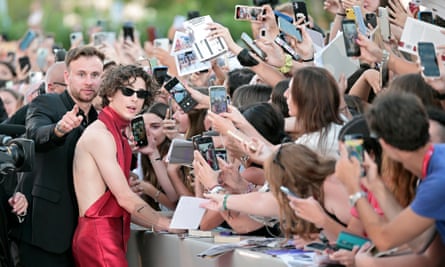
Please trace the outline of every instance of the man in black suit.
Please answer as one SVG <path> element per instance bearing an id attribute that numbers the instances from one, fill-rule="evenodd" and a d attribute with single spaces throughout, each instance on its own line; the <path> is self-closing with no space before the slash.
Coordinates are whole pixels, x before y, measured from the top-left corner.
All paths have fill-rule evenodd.
<path id="1" fill-rule="evenodd" d="M 97 113 L 92 106 L 91 102 L 97 94 L 103 71 L 103 65 L 104 55 L 93 47 L 85 46 L 69 50 L 65 61 L 67 69 L 64 75 L 67 88 L 62 94 L 47 94 L 39 96 L 30 103 L 26 118 L 26 137 L 34 140 L 36 152 L 33 172 L 24 173 L 19 185 L 19 190 L 25 194 L 29 203 L 28 215 L 23 224 L 13 230 L 13 235 L 19 246 L 21 261 L 25 267 L 36 266 L 74 266 L 71 250 L 71 244 L 74 231 L 77 224 L 78 212 L 73 185 L 72 166 L 75 146 L 85 127 L 97 118 Z"/>

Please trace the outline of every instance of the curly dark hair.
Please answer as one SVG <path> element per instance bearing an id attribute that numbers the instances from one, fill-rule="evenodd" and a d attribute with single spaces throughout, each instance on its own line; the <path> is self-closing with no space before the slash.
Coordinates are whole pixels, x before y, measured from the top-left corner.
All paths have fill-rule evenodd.
<path id="1" fill-rule="evenodd" d="M 113 96 L 120 87 L 132 85 L 138 77 L 143 79 L 145 83 L 147 90 L 152 94 L 147 98 L 145 99 L 144 104 L 143 110 L 145 110 L 153 101 L 155 93 L 158 89 L 158 86 L 151 76 L 140 67 L 135 65 L 120 65 L 111 68 L 105 72 L 99 90 L 99 95 L 102 99 L 102 106 L 104 107 L 109 105 L 109 97 Z"/>

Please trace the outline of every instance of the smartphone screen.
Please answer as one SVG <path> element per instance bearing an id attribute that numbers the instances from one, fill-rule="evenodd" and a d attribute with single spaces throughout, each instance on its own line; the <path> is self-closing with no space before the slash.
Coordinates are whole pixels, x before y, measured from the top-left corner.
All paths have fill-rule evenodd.
<path id="1" fill-rule="evenodd" d="M 252 39 L 249 35 L 244 32 L 243 32 L 241 36 L 241 39 L 249 49 L 253 52 L 264 61 L 265 60 L 267 56 L 265 52 L 262 50 L 256 45 L 254 43 Z"/>
<path id="2" fill-rule="evenodd" d="M 235 8 L 234 20 L 244 20 L 251 21 L 260 20 L 259 16 L 264 13 L 264 9 L 261 7 L 252 6 L 236 5 Z"/>
<path id="3" fill-rule="evenodd" d="M 364 148 L 363 146 L 364 140 L 361 134 L 351 134 L 349 135 L 345 135 L 343 139 L 343 140 L 348 152 L 348 157 L 354 157 L 360 162 L 361 168 L 361 177 L 365 176 L 365 171 L 363 167 L 364 157 Z"/>
<path id="4" fill-rule="evenodd" d="M 174 77 L 168 81 L 164 86 L 165 89 L 171 94 L 173 98 L 176 102 L 182 109 L 186 113 L 193 109 L 198 103 L 194 100 L 185 88 L 179 81 L 176 77 Z"/>
<path id="5" fill-rule="evenodd" d="M 211 86 L 210 88 L 209 86 L 210 105 L 211 111 L 218 114 L 223 112 L 227 112 L 228 107 L 227 102 L 227 97 L 226 88 L 223 86 Z"/>
<path id="6" fill-rule="evenodd" d="M 96 46 L 101 45 L 105 43 L 112 45 L 115 43 L 116 37 L 115 33 L 113 32 L 98 32 L 93 34 L 93 39 L 95 47 Z"/>
<path id="7" fill-rule="evenodd" d="M 130 22 L 128 22 L 123 25 L 123 30 L 124 40 L 129 40 L 134 43 L 134 27 L 132 23 Z"/>
<path id="8" fill-rule="evenodd" d="M 303 41 L 302 36 L 300 30 L 296 28 L 293 24 L 284 19 L 280 17 L 278 19 L 278 25 L 280 30 L 286 34 L 291 36 L 295 38 L 298 42 L 302 42 Z"/>
<path id="9" fill-rule="evenodd" d="M 158 84 L 162 86 L 164 83 L 166 79 L 167 75 L 168 67 L 166 66 L 155 66 L 157 67 L 153 67 L 153 75 Z"/>
<path id="10" fill-rule="evenodd" d="M 440 77 L 440 72 L 439 67 L 437 61 L 435 49 L 434 44 L 430 42 L 418 42 L 418 46 L 417 47 L 418 53 L 420 60 L 421 65 L 423 68 L 423 75 L 426 77 Z"/>
<path id="11" fill-rule="evenodd" d="M 309 20 L 306 6 L 305 2 L 299 1 L 293 1 L 292 3 L 295 19 L 295 21 L 298 21 L 300 18 L 305 17 L 303 23 L 307 23 Z"/>
<path id="12" fill-rule="evenodd" d="M 433 24 L 434 21 L 433 14 L 431 11 L 419 11 L 418 14 L 418 19 L 425 22 Z"/>
<path id="13" fill-rule="evenodd" d="M 19 44 L 19 48 L 21 51 L 25 51 L 30 45 L 32 42 L 37 36 L 37 34 L 32 30 L 28 30 L 23 38 L 20 42 Z"/>
<path id="14" fill-rule="evenodd" d="M 215 149 L 212 137 L 206 136 L 198 136 L 193 138 L 193 143 L 196 150 L 198 150 L 209 165 L 213 170 L 219 170 L 219 168 L 215 151 Z"/>
<path id="15" fill-rule="evenodd" d="M 139 147 L 143 147 L 148 145 L 148 142 L 146 134 L 145 125 L 144 121 L 142 116 L 136 116 L 131 122 L 131 127 L 134 138 L 134 140 Z"/>
<path id="16" fill-rule="evenodd" d="M 355 57 L 360 56 L 360 48 L 356 42 L 358 35 L 357 28 L 354 20 L 344 20 L 342 23 L 343 32 L 343 36 L 346 50 L 346 55 L 349 57 Z"/>

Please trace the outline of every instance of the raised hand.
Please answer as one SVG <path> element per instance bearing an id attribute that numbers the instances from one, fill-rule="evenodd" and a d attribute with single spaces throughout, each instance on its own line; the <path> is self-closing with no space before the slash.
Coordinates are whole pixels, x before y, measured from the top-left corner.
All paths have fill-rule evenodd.
<path id="1" fill-rule="evenodd" d="M 57 124 L 55 128 L 55 134 L 60 137 L 65 135 L 72 131 L 74 129 L 78 127 L 82 122 L 83 118 L 81 115 L 77 115 L 79 112 L 79 107 L 76 103 L 71 111 L 67 111 L 60 121 Z"/>

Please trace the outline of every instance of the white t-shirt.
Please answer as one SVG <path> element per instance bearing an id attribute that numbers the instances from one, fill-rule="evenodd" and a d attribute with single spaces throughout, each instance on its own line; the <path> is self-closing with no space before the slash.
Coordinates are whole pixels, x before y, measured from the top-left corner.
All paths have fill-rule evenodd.
<path id="1" fill-rule="evenodd" d="M 339 158 L 338 149 L 338 136 L 341 129 L 343 126 L 335 123 L 331 123 L 329 126 L 320 131 L 304 134 L 295 141 L 296 144 L 301 144 L 305 145 L 309 148 L 325 156 L 331 157 L 337 159 Z"/>

